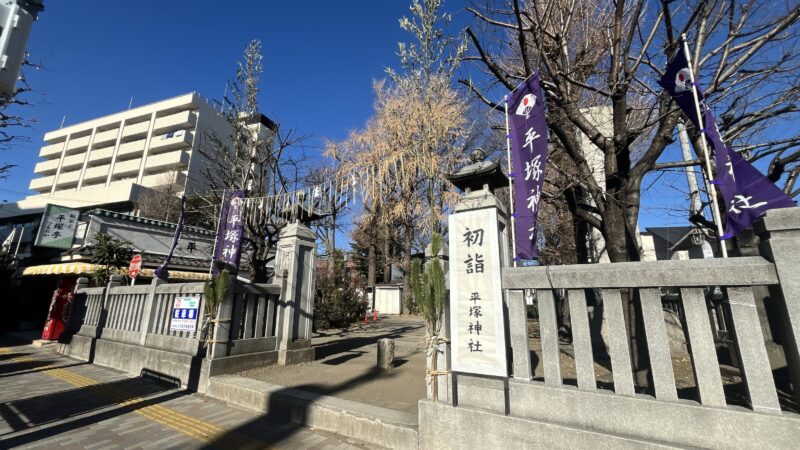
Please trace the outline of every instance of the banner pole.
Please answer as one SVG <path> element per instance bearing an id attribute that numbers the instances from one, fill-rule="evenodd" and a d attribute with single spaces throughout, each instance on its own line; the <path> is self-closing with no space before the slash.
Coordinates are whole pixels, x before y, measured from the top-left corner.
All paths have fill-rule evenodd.
<path id="1" fill-rule="evenodd" d="M 711 200 L 712 211 L 717 229 L 721 254 L 723 258 L 728 258 L 727 249 L 725 243 L 721 238 L 724 233 L 719 208 L 717 201 L 716 189 L 713 183 L 714 179 L 709 154 L 705 137 L 703 130 L 705 126 L 703 122 L 703 117 L 701 113 L 693 69 L 691 56 L 685 34 L 682 33 L 683 49 L 687 62 L 691 85 L 691 89 L 700 130 L 700 140 L 705 160 L 706 172 L 705 180 L 707 189 Z"/>
<path id="2" fill-rule="evenodd" d="M 509 183 L 510 217 L 511 236 L 512 244 L 512 267 L 517 267 L 517 260 L 515 230 L 515 216 L 514 197 L 511 154 L 510 133 L 508 113 L 508 95 L 504 95 L 505 122 L 506 136 Z"/>
<path id="3" fill-rule="evenodd" d="M 220 206 L 220 211 L 217 215 L 218 218 L 215 233 L 214 245 L 212 249 L 212 253 L 211 262 L 209 269 L 209 276 L 213 275 L 213 269 L 215 261 L 216 255 L 217 246 L 219 231 L 221 224 L 221 218 L 218 216 L 221 215 L 222 209 L 225 202 L 226 201 L 227 189 L 223 190 L 222 200 Z"/>

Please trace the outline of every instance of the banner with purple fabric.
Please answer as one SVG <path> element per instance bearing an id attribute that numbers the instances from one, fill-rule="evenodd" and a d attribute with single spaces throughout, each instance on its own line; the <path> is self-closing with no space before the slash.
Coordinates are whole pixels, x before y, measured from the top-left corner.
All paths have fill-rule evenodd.
<path id="1" fill-rule="evenodd" d="M 513 179 L 515 232 L 516 260 L 529 260 L 538 258 L 537 239 L 537 217 L 540 207 L 540 201 L 548 155 L 548 138 L 544 107 L 544 101 L 537 74 L 520 86 L 508 99 L 508 109 L 513 170 L 510 175 Z"/>
<path id="2" fill-rule="evenodd" d="M 217 235 L 212 255 L 212 275 L 217 276 L 220 271 L 216 263 L 219 260 L 218 255 L 220 255 L 223 242 L 219 237 L 220 232 L 224 226 L 227 219 L 229 201 L 229 193 L 227 190 L 223 192 L 223 196 L 221 200 L 221 206 L 219 220 L 217 228 Z"/>
<path id="3" fill-rule="evenodd" d="M 707 108 L 703 115 L 704 131 L 715 152 L 716 177 L 712 184 L 718 185 L 723 197 L 726 211 L 726 221 L 725 232 L 721 239 L 730 239 L 748 227 L 758 218 L 770 209 L 796 206 L 794 202 L 781 190 L 740 155 L 725 144 L 720 137 L 713 114 Z"/>
<path id="4" fill-rule="evenodd" d="M 692 87 L 689 66 L 684 52 L 681 47 L 667 66 L 664 74 L 658 82 L 673 99 L 690 120 L 697 128 L 701 128 L 699 125 L 691 87 Z M 701 90 L 698 85 L 697 89 L 698 101 L 703 102 L 703 95 Z"/>
<path id="5" fill-rule="evenodd" d="M 163 280 L 167 280 L 168 276 L 168 272 L 167 268 L 176 247 L 180 239 L 183 230 L 186 199 L 184 194 L 181 199 L 181 207 L 178 221 L 172 244 L 169 252 L 164 261 L 154 272 L 156 277 Z"/>
<path id="6" fill-rule="evenodd" d="M 241 255 L 242 241 L 243 236 L 244 204 L 243 199 L 245 195 L 244 191 L 240 190 L 236 190 L 231 193 L 223 203 L 218 232 L 216 239 L 217 244 L 215 248 L 213 274 L 218 275 L 218 262 L 231 268 L 238 269 Z"/>

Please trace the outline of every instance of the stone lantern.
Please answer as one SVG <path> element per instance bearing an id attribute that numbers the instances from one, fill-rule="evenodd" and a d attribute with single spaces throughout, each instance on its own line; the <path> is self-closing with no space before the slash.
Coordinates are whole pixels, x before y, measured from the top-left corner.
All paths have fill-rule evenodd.
<path id="1" fill-rule="evenodd" d="M 496 208 L 498 217 L 498 233 L 501 243 L 501 261 L 504 266 L 510 266 L 510 253 L 508 249 L 509 238 L 508 233 L 508 212 L 506 206 L 494 195 L 497 189 L 509 186 L 509 178 L 503 173 L 498 162 L 486 160 L 486 154 L 482 149 L 478 148 L 471 152 L 470 157 L 471 162 L 454 173 L 445 176 L 452 184 L 463 192 L 454 209 L 454 213 L 457 213 L 488 208 Z"/>
<path id="2" fill-rule="evenodd" d="M 481 190 L 493 194 L 495 190 L 509 185 L 509 179 L 501 170 L 498 163 L 494 161 L 487 161 L 485 153 L 482 149 L 478 148 L 471 152 L 470 157 L 471 163 L 463 167 L 454 173 L 446 175 L 447 179 L 455 186 L 468 195 L 475 191 Z"/>

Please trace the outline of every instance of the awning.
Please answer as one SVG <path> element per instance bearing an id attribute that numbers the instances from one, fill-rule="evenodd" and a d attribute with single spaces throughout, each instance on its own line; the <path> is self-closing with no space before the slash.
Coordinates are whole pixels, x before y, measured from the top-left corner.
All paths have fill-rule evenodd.
<path id="1" fill-rule="evenodd" d="M 211 279 L 211 275 L 207 272 L 193 272 L 183 271 L 169 270 L 169 279 L 181 280 L 198 281 L 203 281 Z M 143 269 L 137 278 L 141 277 L 150 278 L 154 278 L 154 269 Z"/>
<path id="2" fill-rule="evenodd" d="M 32 266 L 25 268 L 22 275 L 24 276 L 47 275 L 70 274 L 90 274 L 94 272 L 95 268 L 95 264 L 85 263 L 64 263 Z"/>
<path id="3" fill-rule="evenodd" d="M 96 265 L 91 263 L 71 262 L 66 263 L 62 263 L 42 265 L 28 267 L 23 270 L 22 276 L 52 275 L 71 275 L 90 274 L 94 273 Z M 169 279 L 174 280 L 203 281 L 211 278 L 207 272 L 191 272 L 185 271 L 169 270 Z M 154 278 L 154 269 L 143 269 L 138 278 Z"/>

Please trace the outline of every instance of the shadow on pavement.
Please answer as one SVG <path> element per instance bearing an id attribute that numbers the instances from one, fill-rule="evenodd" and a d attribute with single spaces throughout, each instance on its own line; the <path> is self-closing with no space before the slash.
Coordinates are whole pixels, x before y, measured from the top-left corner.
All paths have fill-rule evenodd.
<path id="1" fill-rule="evenodd" d="M 327 357 L 341 353 L 347 353 L 364 346 L 376 343 L 379 339 L 386 338 L 392 338 L 396 339 L 401 338 L 403 334 L 418 329 L 418 326 L 403 326 L 386 333 L 373 336 L 353 337 L 347 336 L 337 340 L 314 346 L 315 350 L 316 360 L 324 359 Z M 373 331 L 382 331 L 377 329 Z"/>
<path id="2" fill-rule="evenodd" d="M 0 354 L 0 361 L 22 357 L 30 355 L 30 353 L 9 353 L 5 354 Z"/>
<path id="3" fill-rule="evenodd" d="M 175 390 L 173 386 L 167 386 L 139 378 L 131 378 L 52 393 L 7 402 L 0 404 L 0 415 L 11 428 L 2 433 L 7 434 L 60 421 L 106 408 L 140 397 L 145 398 Z M 20 440 L 31 442 L 37 439 L 28 436 L 48 437 L 114 416 L 124 414 L 130 410 L 147 406 L 151 400 L 145 401 L 71 421 L 54 427 L 49 427 L 0 443 L 0 447 L 7 448 L 9 442 L 15 442 L 15 445 L 24 445 Z M 158 397 L 157 402 L 165 401 L 165 397 Z M 0 442 L 4 438 L 0 434 Z"/>
<path id="4" fill-rule="evenodd" d="M 33 369 L 22 371 L 0 374 L 0 379 L 7 377 L 27 375 L 27 374 L 45 372 L 50 370 L 66 368 L 74 367 L 78 366 L 87 365 L 91 363 L 85 362 L 77 362 L 72 364 L 58 365 L 43 366 Z"/>
<path id="5" fill-rule="evenodd" d="M 340 384 L 329 386 L 314 384 L 303 385 L 292 388 L 286 388 L 273 392 L 266 409 L 270 412 L 229 430 L 203 448 L 209 449 L 216 448 L 221 449 L 230 448 L 229 443 L 238 436 L 243 435 L 274 445 L 290 437 L 300 429 L 307 425 L 309 417 L 308 410 L 313 401 L 325 395 L 329 396 L 348 389 L 356 385 L 384 375 L 379 369 L 375 368 Z M 303 401 L 292 402 L 291 407 L 287 405 L 286 395 L 296 395 L 297 390 L 304 391 Z M 281 423 L 277 428 L 275 422 Z"/>
<path id="6" fill-rule="evenodd" d="M 52 365 L 57 361 L 53 360 L 30 360 L 7 363 L 0 365 L 0 377 L 7 376 L 16 375 L 22 372 L 32 371 L 34 369 Z"/>
<path id="7" fill-rule="evenodd" d="M 330 365 L 339 365 L 344 363 L 348 361 L 362 356 L 368 352 L 361 351 L 355 351 L 355 350 L 343 355 L 323 361 L 323 364 Z"/>

